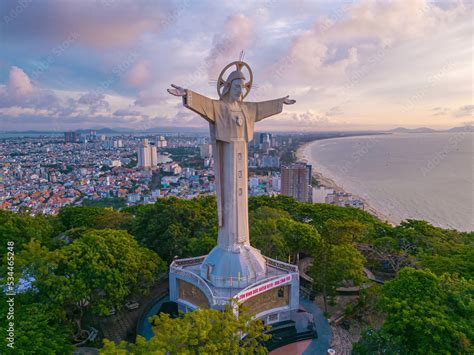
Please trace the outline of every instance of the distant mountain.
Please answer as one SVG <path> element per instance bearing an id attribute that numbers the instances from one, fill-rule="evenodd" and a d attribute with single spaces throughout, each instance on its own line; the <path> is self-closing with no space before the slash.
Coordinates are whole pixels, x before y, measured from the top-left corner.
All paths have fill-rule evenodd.
<path id="1" fill-rule="evenodd" d="M 466 125 L 464 126 L 454 127 L 448 130 L 445 131 L 447 132 L 474 132 L 474 126 L 472 125 Z"/>
<path id="2" fill-rule="evenodd" d="M 208 130 L 191 127 L 158 127 L 154 127 L 146 129 L 136 129 L 130 128 L 118 127 L 116 128 L 99 128 L 81 129 L 77 130 L 78 133 L 85 134 L 89 134 L 90 130 L 96 131 L 97 134 L 124 134 L 128 133 L 132 134 L 161 133 L 183 133 L 204 132 Z"/>
<path id="3" fill-rule="evenodd" d="M 143 131 L 141 132 L 152 133 L 186 133 L 207 132 L 208 128 L 183 127 L 153 127 L 155 128 L 150 128 Z"/>
<path id="4" fill-rule="evenodd" d="M 435 130 L 427 127 L 423 127 L 412 129 L 401 127 L 400 127 L 393 129 L 388 131 L 388 132 L 399 133 L 428 133 L 439 132 Z"/>
<path id="5" fill-rule="evenodd" d="M 80 129 L 75 132 L 77 132 L 81 134 L 89 134 L 91 130 L 92 131 L 96 131 L 97 134 L 112 134 L 121 132 L 121 129 L 119 128 L 113 128 L 115 129 L 107 128 L 100 128 L 94 129 L 96 128 L 93 128 L 89 129 Z"/>
<path id="6" fill-rule="evenodd" d="M 97 132 L 102 134 L 111 133 L 123 133 L 134 132 L 137 130 L 130 128 L 126 128 L 118 127 L 116 128 L 103 128 L 97 131 Z"/>

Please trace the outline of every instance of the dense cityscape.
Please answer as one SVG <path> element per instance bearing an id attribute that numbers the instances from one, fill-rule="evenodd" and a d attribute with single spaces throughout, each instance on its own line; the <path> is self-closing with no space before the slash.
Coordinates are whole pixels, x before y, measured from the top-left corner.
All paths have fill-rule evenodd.
<path id="1" fill-rule="evenodd" d="M 130 135 L 104 135 L 92 130 L 85 132 L 65 132 L 63 136 L 45 136 L 13 138 L 5 138 L 0 141 L 0 208 L 16 212 L 28 212 L 32 214 L 56 214 L 65 205 L 111 205 L 118 208 L 139 204 L 153 204 L 157 198 L 173 196 L 188 199 L 201 195 L 213 194 L 215 189 L 212 147 L 206 134 Z M 258 133 L 249 146 L 249 196 L 276 195 L 280 193 L 294 197 L 303 202 L 322 202 L 364 208 L 362 201 L 345 192 L 316 188 L 317 181 L 312 181 L 312 168 L 304 162 L 296 163 L 295 150 L 308 138 L 304 136 L 276 135 L 269 133 Z"/>

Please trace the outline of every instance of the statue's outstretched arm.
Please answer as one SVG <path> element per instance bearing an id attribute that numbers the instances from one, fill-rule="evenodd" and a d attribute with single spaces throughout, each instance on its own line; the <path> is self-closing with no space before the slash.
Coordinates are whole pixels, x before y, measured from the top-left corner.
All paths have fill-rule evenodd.
<path id="1" fill-rule="evenodd" d="M 255 105 L 255 109 L 256 113 L 255 120 L 257 122 L 271 116 L 281 113 L 283 109 L 283 104 L 289 105 L 295 103 L 296 101 L 288 98 L 290 97 L 288 96 L 282 98 L 260 102 L 252 103 L 248 104 Z"/>
<path id="2" fill-rule="evenodd" d="M 213 100 L 205 96 L 199 94 L 191 90 L 187 89 L 171 84 L 172 89 L 166 89 L 171 95 L 182 97 L 184 106 L 200 115 L 210 123 L 214 123 L 215 120 Z"/>

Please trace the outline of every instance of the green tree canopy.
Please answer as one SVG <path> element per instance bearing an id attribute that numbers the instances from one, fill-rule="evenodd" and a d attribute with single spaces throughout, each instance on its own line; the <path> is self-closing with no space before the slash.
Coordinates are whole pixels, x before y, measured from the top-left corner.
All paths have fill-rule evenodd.
<path id="1" fill-rule="evenodd" d="M 287 260 L 290 250 L 285 240 L 283 233 L 278 227 L 278 222 L 281 220 L 286 220 L 291 217 L 286 211 L 265 206 L 250 211 L 249 218 L 250 239 L 253 246 L 261 251 L 264 255 L 281 260 Z"/>
<path id="2" fill-rule="evenodd" d="M 108 198 L 103 198 L 99 200 L 92 200 L 84 199 L 82 203 L 82 205 L 87 207 L 89 206 L 111 208 L 118 209 L 126 207 L 126 199 L 122 197 L 112 197 Z"/>
<path id="3" fill-rule="evenodd" d="M 111 208 L 89 207 L 82 206 L 80 207 L 68 207 L 61 209 L 58 216 L 63 225 L 63 230 L 69 230 L 75 228 L 106 229 L 126 229 L 130 228 L 131 220 L 131 216 L 127 213 L 117 211 Z"/>
<path id="4" fill-rule="evenodd" d="M 261 320 L 253 320 L 242 311 L 237 319 L 229 307 L 223 311 L 208 309 L 200 309 L 191 313 L 187 313 L 181 318 L 171 319 L 167 314 L 163 313 L 153 318 L 153 328 L 155 336 L 148 341 L 138 335 L 135 345 L 122 342 L 118 345 L 108 340 L 104 340 L 104 346 L 100 354 L 111 355 L 132 353 L 137 354 L 239 354 L 264 354 L 268 352 L 261 342 L 268 340 L 270 336 L 263 333 L 264 326 Z M 241 339 L 242 334 L 246 334 L 245 338 Z"/>
<path id="5" fill-rule="evenodd" d="M 133 207 L 125 210 L 135 217 L 130 232 L 142 243 L 159 254 L 166 262 L 171 262 L 175 256 L 182 257 L 191 257 L 208 253 L 216 243 L 217 235 L 217 212 L 214 197 L 202 197 L 189 200 L 173 198 L 159 199 L 154 205 L 140 206 Z M 196 246 L 200 244 L 200 248 L 191 249 Z"/>
<path id="6" fill-rule="evenodd" d="M 321 230 L 321 237 L 319 242 L 313 251 L 314 262 L 309 271 L 309 275 L 314 279 L 313 288 L 317 291 L 322 292 L 325 306 L 325 311 L 327 311 L 327 297 L 335 297 L 337 288 L 343 286 L 345 281 L 351 281 L 357 285 L 363 282 L 365 278 L 363 271 L 365 260 L 364 256 L 352 245 L 352 241 L 358 239 L 364 231 L 363 225 L 355 221 L 345 221 L 327 220 Z"/>
<path id="7" fill-rule="evenodd" d="M 277 221 L 277 227 L 282 234 L 286 244 L 287 248 L 291 254 L 296 255 L 303 253 L 310 255 L 312 250 L 314 250 L 320 243 L 320 236 L 316 229 L 312 225 L 296 221 L 290 218 L 283 218 Z"/>
<path id="8" fill-rule="evenodd" d="M 412 220 L 406 220 L 390 230 L 387 236 L 373 239 L 370 243 L 376 256 L 388 263 L 393 271 L 398 272 L 403 266 L 420 266 L 429 269 L 438 275 L 448 272 L 451 273 L 457 273 L 466 278 L 472 279 L 474 276 L 474 232 L 468 233 L 434 227 L 426 221 Z"/>
<path id="9" fill-rule="evenodd" d="M 73 348 L 70 344 L 71 329 L 69 324 L 59 321 L 53 315 L 43 304 L 35 303 L 27 303 L 22 294 L 15 296 L 15 307 L 14 320 L 15 337 L 14 348 L 7 347 L 5 330 L 6 331 L 8 327 L 6 298 L 3 293 L 0 296 L 0 314 L 2 314 L 0 325 L 2 335 L 0 343 L 0 353 L 5 354 L 59 354 L 72 352 Z"/>
<path id="10" fill-rule="evenodd" d="M 429 271 L 403 268 L 395 280 L 386 283 L 383 287 L 380 302 L 381 309 L 387 316 L 381 328 L 376 331 L 372 329 L 364 333 L 360 341 L 354 348 L 354 354 L 372 354 L 393 353 L 416 354 L 440 354 L 469 353 L 473 352 L 474 329 L 473 325 L 474 313 L 472 298 L 474 294 L 474 283 L 458 277 L 445 275 L 439 278 Z"/>
<path id="11" fill-rule="evenodd" d="M 39 215 L 34 217 L 26 214 L 15 213 L 3 210 L 0 210 L 0 241 L 2 246 L 6 245 L 7 241 L 13 241 L 17 248 L 28 242 L 33 238 L 49 245 L 53 244 L 52 237 L 59 232 L 60 227 L 56 217 Z"/>
<path id="12" fill-rule="evenodd" d="M 34 240 L 27 244 L 24 251 L 20 253 L 18 258 L 19 264 L 25 275 L 31 275 L 35 280 L 33 284 L 38 291 L 38 296 L 49 306 L 63 311 L 71 319 L 81 320 L 84 310 L 91 308 L 92 313 L 104 315 L 113 307 L 122 308 L 126 297 L 136 292 L 143 292 L 148 289 L 157 276 L 166 269 L 164 262 L 153 252 L 139 245 L 134 238 L 124 231 L 114 230 L 91 230 L 69 245 L 51 252 Z"/>
<path id="13" fill-rule="evenodd" d="M 281 260 L 285 260 L 291 255 L 295 256 L 302 252 L 309 254 L 314 248 L 318 242 L 319 238 L 319 234 L 312 225 L 294 220 L 286 211 L 266 206 L 262 206 L 250 212 L 249 219 L 251 244 L 262 252 L 264 255 Z"/>
<path id="14" fill-rule="evenodd" d="M 294 198 L 282 195 L 275 196 L 277 197 L 262 196 L 249 198 L 249 210 L 254 210 L 260 207 L 265 206 L 283 210 L 289 213 L 294 220 L 309 223 L 319 230 L 328 220 L 332 219 L 340 221 L 356 221 L 362 224 L 367 229 L 363 236 L 369 239 L 377 237 L 386 236 L 392 228 L 390 225 L 381 221 L 369 213 L 360 209 L 349 207 L 343 207 L 327 204 L 302 203 L 295 200 Z"/>

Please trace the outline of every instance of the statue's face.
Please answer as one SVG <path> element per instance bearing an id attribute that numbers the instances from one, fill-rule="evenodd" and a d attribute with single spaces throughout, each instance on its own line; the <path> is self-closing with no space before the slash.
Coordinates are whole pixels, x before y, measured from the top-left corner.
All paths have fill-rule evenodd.
<path id="1" fill-rule="evenodd" d="M 243 90 L 245 84 L 244 79 L 236 79 L 232 81 L 230 91 L 230 95 L 232 100 L 240 100 L 242 94 L 242 90 Z"/>

